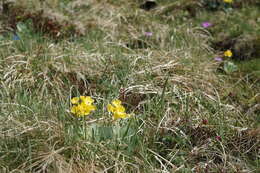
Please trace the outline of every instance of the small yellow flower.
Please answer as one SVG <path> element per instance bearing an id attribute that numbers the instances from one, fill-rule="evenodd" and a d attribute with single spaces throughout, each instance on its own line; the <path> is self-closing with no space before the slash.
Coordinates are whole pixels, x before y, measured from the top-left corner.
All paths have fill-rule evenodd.
<path id="1" fill-rule="evenodd" d="M 113 114 L 113 118 L 116 120 L 122 118 L 123 119 L 131 117 L 129 116 L 131 115 L 124 112 L 116 112 Z"/>
<path id="2" fill-rule="evenodd" d="M 75 98 L 71 99 L 71 103 L 74 104 L 71 109 L 71 113 L 78 117 L 82 117 L 90 114 L 92 110 L 93 111 L 97 109 L 96 108 L 94 105 L 91 104 L 95 101 L 90 97 L 88 96 L 82 96 L 78 97 L 73 97 Z"/>
<path id="3" fill-rule="evenodd" d="M 112 114 L 115 110 L 115 107 L 110 104 L 108 104 L 107 107 L 108 112 L 112 112 Z"/>
<path id="4" fill-rule="evenodd" d="M 232 57 L 233 54 L 232 54 L 231 50 L 228 50 L 224 52 L 224 56 L 228 57 Z"/>
<path id="5" fill-rule="evenodd" d="M 125 114 L 125 109 L 123 105 L 121 105 L 121 101 L 117 99 L 113 101 L 112 100 L 112 104 L 108 104 L 107 107 L 108 112 L 109 112 L 113 113 L 113 117 L 116 121 L 116 119 L 123 118 L 123 119 L 126 118 L 130 117 L 130 115 L 126 113 Z"/>
<path id="6" fill-rule="evenodd" d="M 107 108 L 109 112 L 115 113 L 116 112 L 125 112 L 125 108 L 121 105 L 121 101 L 117 99 L 113 101 L 112 100 L 112 104 L 108 104 Z"/>
<path id="7" fill-rule="evenodd" d="M 85 103 L 86 104 L 91 104 L 95 101 L 89 96 L 80 96 L 81 101 Z"/>
<path id="8" fill-rule="evenodd" d="M 117 106 L 121 105 L 121 101 L 117 99 L 113 101 L 112 100 L 112 104 L 116 106 Z"/>
<path id="9" fill-rule="evenodd" d="M 233 3 L 233 0 L 223 0 L 223 2 L 228 3 Z"/>
<path id="10" fill-rule="evenodd" d="M 75 97 L 71 99 L 71 103 L 74 104 L 78 104 L 79 102 L 79 97 Z"/>
<path id="11" fill-rule="evenodd" d="M 75 114 L 79 111 L 78 110 L 77 106 L 72 106 L 71 111 L 71 113 Z"/>

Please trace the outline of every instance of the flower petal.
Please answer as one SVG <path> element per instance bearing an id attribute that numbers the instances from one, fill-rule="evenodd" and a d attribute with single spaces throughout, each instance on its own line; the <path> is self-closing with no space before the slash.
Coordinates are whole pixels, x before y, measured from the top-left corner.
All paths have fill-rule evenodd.
<path id="1" fill-rule="evenodd" d="M 114 112 L 115 111 L 115 107 L 110 104 L 108 104 L 107 107 L 108 112 Z"/>
<path id="2" fill-rule="evenodd" d="M 115 107 L 115 111 L 118 112 L 125 112 L 125 108 L 121 105 L 119 105 Z"/>
<path id="3" fill-rule="evenodd" d="M 79 97 L 74 97 L 71 99 L 71 103 L 74 104 L 78 104 L 79 102 Z"/>
<path id="4" fill-rule="evenodd" d="M 124 112 L 116 112 L 113 114 L 113 118 L 116 120 L 121 118 L 124 119 L 130 117 L 130 115 Z"/>
<path id="5" fill-rule="evenodd" d="M 89 96 L 80 96 L 81 101 L 85 103 L 86 104 L 91 104 L 95 101 Z"/>
<path id="6" fill-rule="evenodd" d="M 121 105 L 121 101 L 117 99 L 115 100 L 113 100 L 112 103 L 114 106 L 120 106 Z"/>
<path id="7" fill-rule="evenodd" d="M 72 106 L 71 111 L 71 113 L 76 114 L 77 110 L 77 106 Z"/>
<path id="8" fill-rule="evenodd" d="M 233 54 L 232 54 L 231 50 L 228 50 L 224 52 L 224 56 L 228 57 L 232 57 Z"/>

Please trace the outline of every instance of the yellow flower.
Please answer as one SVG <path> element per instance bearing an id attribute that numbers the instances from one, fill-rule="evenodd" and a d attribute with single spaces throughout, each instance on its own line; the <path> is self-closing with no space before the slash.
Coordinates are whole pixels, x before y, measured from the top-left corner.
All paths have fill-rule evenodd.
<path id="1" fill-rule="evenodd" d="M 115 107 L 110 104 L 108 104 L 107 107 L 108 112 L 113 112 L 111 113 L 115 112 Z"/>
<path id="2" fill-rule="evenodd" d="M 78 110 L 77 106 L 72 106 L 71 111 L 71 113 L 76 114 L 77 114 Z"/>
<path id="3" fill-rule="evenodd" d="M 78 105 L 79 108 L 82 113 L 82 114 L 86 115 L 90 114 L 90 112 L 95 110 L 96 108 L 94 105 L 81 103 L 81 104 Z"/>
<path id="4" fill-rule="evenodd" d="M 79 100 L 79 97 L 75 97 L 71 99 L 71 103 L 74 104 L 78 104 Z"/>
<path id="5" fill-rule="evenodd" d="M 232 54 L 231 50 L 228 50 L 224 52 L 224 56 L 228 57 L 232 57 L 233 54 Z"/>
<path id="6" fill-rule="evenodd" d="M 117 99 L 113 101 L 112 100 L 112 104 L 116 106 L 117 106 L 121 105 L 121 101 Z"/>
<path id="7" fill-rule="evenodd" d="M 86 104 L 91 104 L 95 101 L 89 96 L 80 96 L 81 101 L 85 103 Z"/>
<path id="8" fill-rule="evenodd" d="M 233 0 L 223 0 L 223 2 L 228 3 L 233 3 Z"/>
<path id="9" fill-rule="evenodd" d="M 125 112 L 125 108 L 121 105 L 121 101 L 117 99 L 113 101 L 112 100 L 112 104 L 108 104 L 107 108 L 109 112 L 115 113 L 116 112 Z"/>
<path id="10" fill-rule="evenodd" d="M 116 112 L 113 114 L 113 118 L 116 120 L 121 118 L 124 119 L 130 117 L 130 114 L 128 114 L 124 112 Z"/>
<path id="11" fill-rule="evenodd" d="M 120 100 L 116 99 L 117 100 L 112 101 L 112 104 L 108 104 L 107 106 L 107 110 L 112 113 L 113 113 L 113 117 L 115 120 L 121 118 L 126 118 L 130 117 L 130 115 L 126 113 L 125 114 L 125 109 L 123 105 L 122 105 Z"/>
<path id="12" fill-rule="evenodd" d="M 95 101 L 90 97 L 88 96 L 81 96 L 79 97 L 73 97 L 75 98 L 71 99 L 71 103 L 74 104 L 71 109 L 71 113 L 75 115 L 75 116 L 82 117 L 90 114 L 92 110 L 93 111 L 97 109 L 96 108 L 94 105 L 91 104 Z"/>

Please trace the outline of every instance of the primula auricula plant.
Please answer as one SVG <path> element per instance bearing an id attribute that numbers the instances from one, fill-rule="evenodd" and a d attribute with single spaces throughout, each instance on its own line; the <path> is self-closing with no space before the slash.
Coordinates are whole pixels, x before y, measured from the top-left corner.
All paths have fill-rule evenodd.
<path id="1" fill-rule="evenodd" d="M 71 113 L 78 117 L 83 117 L 90 114 L 92 110 L 93 111 L 97 109 L 96 108 L 93 104 L 94 100 L 89 96 L 81 96 L 79 97 L 75 97 L 71 99 L 71 103 L 74 105 L 71 107 Z"/>
<path id="2" fill-rule="evenodd" d="M 78 97 L 71 98 L 71 102 L 72 106 L 70 112 L 83 121 L 76 121 L 78 122 L 77 127 L 73 128 L 76 136 L 75 138 L 86 139 L 90 139 L 98 141 L 112 139 L 118 140 L 119 136 L 123 141 L 127 135 L 133 135 L 134 131 L 134 129 L 129 125 L 131 125 L 133 121 L 127 121 L 123 122 L 123 126 L 121 122 L 119 123 L 112 123 L 116 121 L 112 121 L 114 120 L 123 119 L 131 117 L 132 115 L 126 113 L 126 109 L 125 108 L 122 104 L 120 100 L 116 99 L 112 101 L 112 103 L 107 105 L 107 110 L 112 114 L 113 120 L 111 121 L 107 121 L 106 117 L 104 120 L 106 121 L 94 121 L 93 124 L 89 125 L 88 122 L 83 119 L 81 119 L 88 115 L 93 111 L 97 109 L 95 105 L 93 105 L 94 101 L 90 96 L 82 96 Z"/>
<path id="3" fill-rule="evenodd" d="M 108 104 L 107 106 L 107 110 L 113 114 L 113 118 L 116 120 L 121 118 L 124 119 L 130 117 L 130 114 L 127 114 L 125 111 L 125 109 L 120 100 L 116 99 L 117 100 L 114 100 L 113 99 L 112 104 Z"/>
<path id="4" fill-rule="evenodd" d="M 230 57 L 229 58 L 233 56 L 231 55 L 233 55 L 231 50 L 226 50 L 224 53 L 225 58 L 226 57 Z"/>
<path id="5" fill-rule="evenodd" d="M 70 112 L 76 116 L 79 117 L 83 117 L 89 115 L 92 111 L 96 110 L 96 106 L 94 104 L 93 106 L 94 100 L 89 96 L 81 96 L 79 97 L 73 97 L 71 100 L 72 107 L 71 108 Z M 125 111 L 125 107 L 122 104 L 120 100 L 116 99 L 112 101 L 112 104 L 108 104 L 107 107 L 108 112 L 112 113 L 113 114 L 113 118 L 114 120 L 121 119 L 129 118 L 131 115 L 126 113 Z"/>

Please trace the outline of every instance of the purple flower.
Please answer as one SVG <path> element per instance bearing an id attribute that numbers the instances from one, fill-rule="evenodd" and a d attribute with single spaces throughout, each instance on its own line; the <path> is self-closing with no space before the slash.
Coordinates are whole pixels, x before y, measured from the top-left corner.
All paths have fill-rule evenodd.
<path id="1" fill-rule="evenodd" d="M 207 28 L 212 26 L 212 23 L 208 22 L 204 22 L 201 24 L 203 28 Z"/>
<path id="2" fill-rule="evenodd" d="M 203 119 L 202 122 L 204 125 L 208 124 L 208 120 L 207 119 Z"/>
<path id="3" fill-rule="evenodd" d="M 221 140 L 221 136 L 216 136 L 216 140 L 220 141 Z"/>
<path id="4" fill-rule="evenodd" d="M 152 36 L 154 34 L 151 32 L 145 32 L 144 35 L 147 36 Z"/>
<path id="5" fill-rule="evenodd" d="M 224 60 L 220 57 L 215 57 L 214 60 L 220 62 Z"/>

